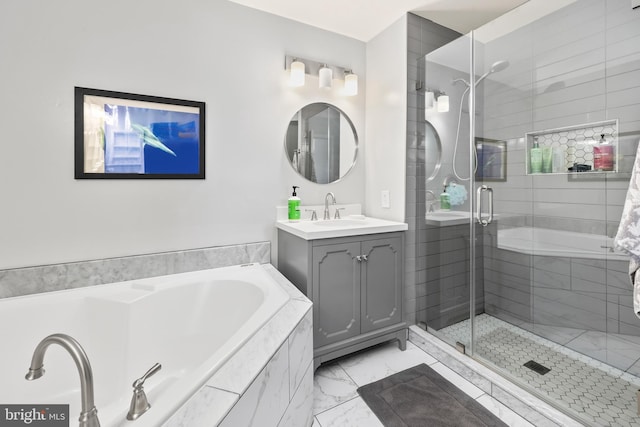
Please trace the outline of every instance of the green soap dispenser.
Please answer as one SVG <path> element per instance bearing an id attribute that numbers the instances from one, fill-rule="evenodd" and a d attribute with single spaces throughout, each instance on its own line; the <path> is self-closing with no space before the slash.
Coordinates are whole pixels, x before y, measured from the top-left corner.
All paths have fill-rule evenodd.
<path id="1" fill-rule="evenodd" d="M 301 199 L 297 195 L 296 190 L 300 187 L 296 186 L 293 186 L 293 191 L 292 195 L 288 200 L 288 217 L 289 221 L 299 221 L 301 217 L 300 207 Z"/>
<path id="2" fill-rule="evenodd" d="M 448 211 L 451 209 L 450 196 L 446 191 L 446 187 L 440 195 L 440 209 L 444 211 Z"/>

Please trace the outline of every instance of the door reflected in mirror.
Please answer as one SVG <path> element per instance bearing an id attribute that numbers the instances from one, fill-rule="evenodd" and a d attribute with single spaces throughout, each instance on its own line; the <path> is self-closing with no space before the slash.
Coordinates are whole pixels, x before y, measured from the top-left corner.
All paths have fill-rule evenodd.
<path id="1" fill-rule="evenodd" d="M 293 116 L 289 124 L 285 138 L 285 153 L 291 165 L 295 171 L 306 179 L 315 183 L 324 184 L 335 182 L 345 176 L 352 168 L 356 161 L 358 145 L 357 135 L 354 126 L 346 114 L 336 107 L 326 103 L 313 103 L 304 107 Z"/>

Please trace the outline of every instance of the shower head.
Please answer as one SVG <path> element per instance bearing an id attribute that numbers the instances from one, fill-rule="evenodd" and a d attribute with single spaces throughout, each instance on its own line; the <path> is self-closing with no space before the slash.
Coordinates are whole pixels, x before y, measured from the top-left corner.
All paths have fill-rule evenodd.
<path id="1" fill-rule="evenodd" d="M 491 74 L 493 73 L 502 71 L 507 68 L 511 64 L 505 60 L 501 60 L 492 64 L 491 69 L 477 79 L 475 83 L 476 86 L 483 80 Z M 461 78 L 452 80 L 452 85 L 460 82 L 464 84 L 468 89 L 470 86 L 469 82 Z"/>
<path id="2" fill-rule="evenodd" d="M 475 81 L 476 86 L 483 80 L 491 74 L 497 72 L 503 71 L 505 69 L 510 65 L 508 61 L 504 60 L 500 60 L 492 64 L 492 65 L 489 71 L 488 71 Z"/>

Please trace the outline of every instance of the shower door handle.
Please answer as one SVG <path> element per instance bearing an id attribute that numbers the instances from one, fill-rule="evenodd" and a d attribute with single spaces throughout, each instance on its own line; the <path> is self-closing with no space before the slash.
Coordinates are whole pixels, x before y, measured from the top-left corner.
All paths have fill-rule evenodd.
<path id="1" fill-rule="evenodd" d="M 493 189 L 485 185 L 481 185 L 483 186 L 478 187 L 476 195 L 476 219 L 478 223 L 485 227 L 491 223 L 493 219 Z M 488 217 L 483 218 L 483 200 L 482 196 L 484 192 L 488 192 Z"/>

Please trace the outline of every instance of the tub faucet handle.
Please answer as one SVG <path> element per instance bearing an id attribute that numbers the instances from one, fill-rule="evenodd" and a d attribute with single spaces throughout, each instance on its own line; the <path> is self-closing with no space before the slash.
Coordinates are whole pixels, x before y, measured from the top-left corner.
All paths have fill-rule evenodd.
<path id="1" fill-rule="evenodd" d="M 134 381 L 132 385 L 134 389 L 129 411 L 126 417 L 129 420 L 135 420 L 147 411 L 151 407 L 145 394 L 143 386 L 146 379 L 158 372 L 161 368 L 161 363 L 156 363 L 141 377 Z"/>

